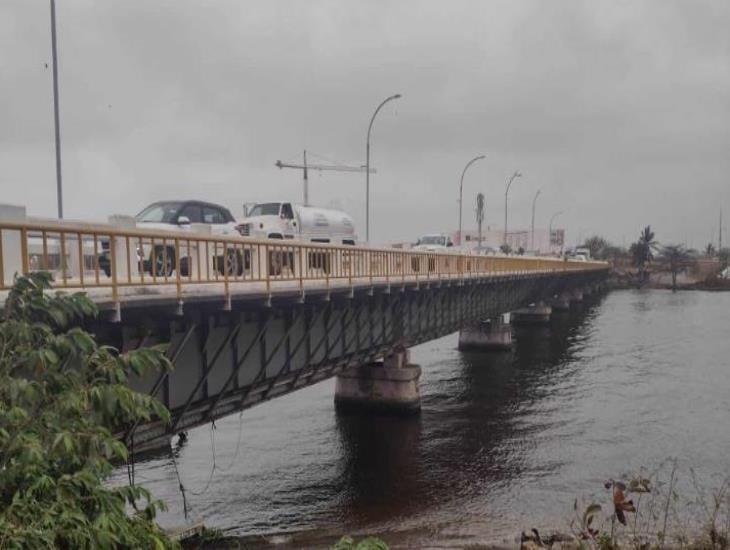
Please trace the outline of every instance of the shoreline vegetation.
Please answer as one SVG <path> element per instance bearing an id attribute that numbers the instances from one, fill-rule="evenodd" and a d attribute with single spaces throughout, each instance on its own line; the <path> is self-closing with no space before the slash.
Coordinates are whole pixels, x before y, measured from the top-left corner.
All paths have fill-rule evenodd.
<path id="1" fill-rule="evenodd" d="M 527 528 L 510 539 L 489 541 L 435 540 L 418 531 L 381 533 L 374 536 L 360 535 L 359 542 L 348 536 L 343 537 L 333 529 L 304 531 L 267 535 L 227 536 L 218 531 L 208 531 L 203 536 L 183 542 L 183 549 L 267 549 L 318 548 L 336 550 L 376 550 L 418 548 L 424 545 L 436 548 L 439 544 L 472 550 L 503 550 L 512 549 L 529 550 L 550 549 L 583 550 L 728 550 L 730 546 L 730 477 L 719 478 L 709 490 L 690 467 L 674 459 L 666 461 L 651 473 L 644 470 L 615 479 L 606 479 L 590 498 L 576 498 L 571 507 L 567 504 L 564 525 L 545 529 Z"/>
<path id="2" fill-rule="evenodd" d="M 682 244 L 660 243 L 649 224 L 640 231 L 638 239 L 627 248 L 614 245 L 604 238 L 598 235 L 587 238 L 581 246 L 590 252 L 591 258 L 609 262 L 611 269 L 608 283 L 613 289 L 643 288 L 681 290 L 730 291 L 730 277 L 727 272 L 730 261 L 730 248 L 716 249 L 713 243 L 708 243 L 702 251 L 689 248 Z"/>

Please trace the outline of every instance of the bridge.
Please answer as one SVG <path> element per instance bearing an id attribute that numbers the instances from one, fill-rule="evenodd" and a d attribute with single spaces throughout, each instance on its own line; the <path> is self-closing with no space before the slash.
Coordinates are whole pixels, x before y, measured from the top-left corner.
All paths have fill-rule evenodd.
<path id="1" fill-rule="evenodd" d="M 168 441 L 170 436 L 337 375 L 335 402 L 338 406 L 377 408 L 400 412 L 416 412 L 420 407 L 418 384 L 421 369 L 408 361 L 408 348 L 459 330 L 461 346 L 486 349 L 509 348 L 512 334 L 502 315 L 510 312 L 513 322 L 546 323 L 554 309 L 564 308 L 599 288 L 609 271 L 604 262 L 582 262 L 551 258 L 473 255 L 352 246 L 340 246 L 211 234 L 208 226 L 193 227 L 188 231 L 152 231 L 139 228 L 128 218 L 113 218 L 101 224 L 27 218 L 24 209 L 0 205 L 0 305 L 4 301 L 15 274 L 43 270 L 53 272 L 55 289 L 86 292 L 98 304 L 101 314 L 90 328 L 101 342 L 126 350 L 163 343 L 174 368 L 171 372 L 154 372 L 129 382 L 136 389 L 156 396 L 171 410 L 172 423 L 152 422 L 120 434 L 137 449 Z"/>

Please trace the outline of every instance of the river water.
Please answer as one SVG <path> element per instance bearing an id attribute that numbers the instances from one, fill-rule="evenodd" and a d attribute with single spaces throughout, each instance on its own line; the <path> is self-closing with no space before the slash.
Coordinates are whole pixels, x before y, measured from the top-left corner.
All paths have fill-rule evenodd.
<path id="1" fill-rule="evenodd" d="M 334 381 L 330 380 L 217 422 L 216 430 L 206 426 L 191 431 L 188 442 L 174 449 L 191 516 L 232 535 L 260 535 L 298 547 L 331 543 L 341 534 L 379 534 L 398 547 L 454 547 L 506 539 L 533 526 L 565 527 L 572 516 L 574 499 L 606 498 L 601 482 L 643 469 L 653 472 L 675 458 L 683 471 L 693 471 L 708 487 L 730 472 L 730 293 L 647 291 L 614 291 L 570 314 L 555 315 L 549 328 L 518 331 L 513 353 L 461 353 L 456 348 L 456 333 L 412 349 L 412 360 L 422 366 L 422 413 L 419 417 L 401 418 L 338 415 L 333 408 Z M 170 511 L 161 518 L 163 524 L 182 524 L 183 506 L 170 453 L 149 457 L 136 464 L 136 479 L 169 503 Z M 116 472 L 116 482 L 126 479 L 126 469 Z M 298 533 L 293 536 L 270 537 L 276 533 Z"/>

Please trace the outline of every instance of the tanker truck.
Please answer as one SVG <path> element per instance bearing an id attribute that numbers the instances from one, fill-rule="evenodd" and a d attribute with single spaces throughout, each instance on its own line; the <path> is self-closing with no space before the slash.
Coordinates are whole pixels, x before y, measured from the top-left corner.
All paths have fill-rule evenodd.
<path id="1" fill-rule="evenodd" d="M 355 245 L 356 239 L 352 218 L 344 212 L 338 210 L 293 204 L 289 202 L 267 202 L 253 204 L 244 206 L 244 218 L 238 222 L 237 228 L 240 234 L 247 237 L 277 239 L 291 239 L 315 243 L 328 243 L 342 245 Z"/>
<path id="2" fill-rule="evenodd" d="M 344 212 L 338 210 L 294 204 L 290 202 L 265 202 L 244 205 L 244 218 L 240 220 L 236 227 L 241 236 L 262 239 L 275 239 L 301 241 L 310 243 L 354 246 L 357 242 L 352 218 Z M 278 274 L 286 270 L 295 271 L 295 264 L 293 253 L 270 252 L 269 269 L 271 274 Z M 307 253 L 307 263 L 309 268 L 320 269 L 326 272 L 331 270 L 333 254 L 312 251 Z"/>

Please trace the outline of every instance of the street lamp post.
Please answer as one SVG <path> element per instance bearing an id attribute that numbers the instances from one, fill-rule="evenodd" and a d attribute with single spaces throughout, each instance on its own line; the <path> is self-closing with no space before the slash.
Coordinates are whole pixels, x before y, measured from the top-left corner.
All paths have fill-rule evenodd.
<path id="1" fill-rule="evenodd" d="M 510 177 L 507 184 L 505 192 L 505 202 L 504 225 L 504 243 L 506 246 L 507 242 L 508 218 L 507 219 L 508 211 L 508 193 L 512 183 L 515 179 L 522 176 L 522 175 L 519 171 L 515 171 Z"/>
<path id="2" fill-rule="evenodd" d="M 467 170 L 471 165 L 477 161 L 485 158 L 485 155 L 479 155 L 470 160 L 463 169 L 460 180 L 459 207 L 459 220 L 458 241 L 458 245 L 462 245 L 462 216 L 463 210 L 462 206 L 463 198 L 463 182 L 465 174 Z"/>
<path id="3" fill-rule="evenodd" d="M 380 110 L 387 102 L 400 98 L 402 94 L 395 94 L 390 96 L 381 102 L 376 109 L 373 114 L 370 121 L 367 134 L 366 147 L 366 225 L 366 242 L 369 243 L 370 207 L 369 203 L 370 199 L 370 185 L 369 181 L 370 171 L 370 137 L 373 124 L 376 116 Z"/>
<path id="4" fill-rule="evenodd" d="M 61 164 L 60 134 L 58 80 L 57 55 L 56 22 L 55 9 L 55 0 L 50 0 L 51 31 L 52 53 L 53 98 L 54 102 L 55 143 L 56 168 L 57 190 L 57 202 L 58 218 L 63 219 L 62 179 Z"/>
<path id="5" fill-rule="evenodd" d="M 531 250 L 535 252 L 534 241 L 535 219 L 535 215 L 536 201 L 541 192 L 539 188 L 533 199 L 532 207 L 531 230 Z"/>
<path id="6" fill-rule="evenodd" d="M 559 211 L 554 213 L 550 219 L 549 226 L 549 241 L 551 247 L 552 245 L 552 225 L 555 218 L 564 213 L 562 212 L 564 211 Z"/>

